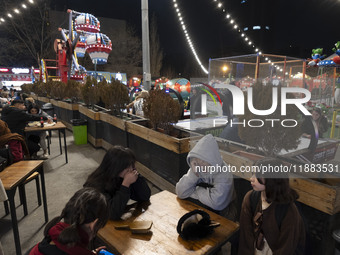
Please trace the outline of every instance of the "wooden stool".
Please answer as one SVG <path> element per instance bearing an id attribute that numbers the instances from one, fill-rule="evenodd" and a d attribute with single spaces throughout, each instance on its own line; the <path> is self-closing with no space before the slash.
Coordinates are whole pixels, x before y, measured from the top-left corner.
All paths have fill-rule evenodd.
<path id="1" fill-rule="evenodd" d="M 25 188 L 25 185 L 31 181 L 34 180 L 36 181 L 37 197 L 39 206 L 42 204 L 41 199 L 40 183 L 39 178 L 39 173 L 37 172 L 35 172 L 27 178 L 24 182 L 24 183 L 19 186 L 19 194 L 21 203 L 23 206 L 24 214 L 25 216 L 28 215 L 27 204 Z"/>

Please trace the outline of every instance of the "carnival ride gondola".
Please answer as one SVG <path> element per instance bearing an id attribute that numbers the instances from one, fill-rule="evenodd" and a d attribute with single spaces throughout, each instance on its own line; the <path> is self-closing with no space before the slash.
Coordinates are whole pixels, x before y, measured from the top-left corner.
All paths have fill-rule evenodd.
<path id="1" fill-rule="evenodd" d="M 63 39 L 56 39 L 54 43 L 54 47 L 56 54 L 56 60 L 48 59 L 41 59 L 40 73 L 40 77 L 45 83 L 50 78 L 54 78 L 66 83 L 68 79 L 79 80 L 83 80 L 86 76 L 86 69 L 78 64 L 78 58 L 84 57 L 86 52 L 88 53 L 95 67 L 95 71 L 97 65 L 106 64 L 109 54 L 112 49 L 112 43 L 107 35 L 100 33 L 100 22 L 96 17 L 90 14 L 77 12 L 78 11 L 68 10 L 69 16 L 69 29 L 58 28 L 61 34 Z M 48 70 L 52 69 L 55 70 L 55 76 L 50 76 Z M 46 64 L 53 62 L 56 64 Z"/>

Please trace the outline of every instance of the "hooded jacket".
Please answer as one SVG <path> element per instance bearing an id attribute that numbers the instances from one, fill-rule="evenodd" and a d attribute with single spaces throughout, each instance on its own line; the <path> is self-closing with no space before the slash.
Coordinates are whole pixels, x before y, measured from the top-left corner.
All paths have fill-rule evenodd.
<path id="1" fill-rule="evenodd" d="M 196 176 L 194 169 L 190 168 L 187 173 L 179 181 L 176 185 L 176 192 L 178 197 L 182 199 L 188 198 L 190 197 L 198 200 L 203 204 L 217 211 L 220 211 L 226 208 L 232 200 L 234 188 L 233 185 L 233 178 L 231 173 L 228 170 L 227 164 L 223 160 L 219 151 L 218 145 L 214 137 L 210 133 L 201 139 L 189 153 L 187 157 L 187 162 L 190 167 L 190 162 L 194 157 L 205 161 L 209 163 L 211 167 L 202 167 Z M 208 184 L 200 186 L 203 183 Z"/>
<path id="2" fill-rule="evenodd" d="M 8 124 L 8 128 L 10 129 L 12 133 L 17 133 L 24 136 L 24 129 L 26 125 L 27 122 L 32 121 L 38 121 L 42 118 L 41 117 L 45 120 L 47 120 L 47 118 L 43 116 L 29 114 L 24 110 L 19 109 L 13 106 L 3 108 L 1 115 L 1 119 L 7 123 Z"/>
<path id="3" fill-rule="evenodd" d="M 78 231 L 80 239 L 79 243 L 72 247 L 68 247 L 67 245 L 64 245 L 59 242 L 58 238 L 61 232 L 66 228 L 70 226 L 70 225 L 63 222 L 59 222 L 48 231 L 48 235 L 44 238 L 42 242 L 38 244 L 30 251 L 29 255 L 59 255 L 65 254 L 78 255 L 92 255 L 93 253 L 88 249 L 89 241 L 89 236 L 84 230 L 79 227 Z M 52 241 L 55 245 L 50 244 Z"/>

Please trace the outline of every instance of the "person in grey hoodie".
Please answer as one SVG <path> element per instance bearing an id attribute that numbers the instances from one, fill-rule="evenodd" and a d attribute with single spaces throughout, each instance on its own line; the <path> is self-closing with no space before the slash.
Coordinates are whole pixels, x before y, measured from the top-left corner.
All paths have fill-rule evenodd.
<path id="1" fill-rule="evenodd" d="M 234 197 L 233 175 L 228 171 L 228 166 L 223 160 L 219 151 L 218 145 L 214 137 L 210 133 L 201 139 L 189 153 L 187 157 L 187 161 L 190 168 L 187 173 L 179 181 L 176 185 L 176 193 L 179 198 L 184 199 L 188 198 L 201 205 L 203 205 L 209 209 L 227 217 L 224 212 L 227 210 L 229 205 Z"/>

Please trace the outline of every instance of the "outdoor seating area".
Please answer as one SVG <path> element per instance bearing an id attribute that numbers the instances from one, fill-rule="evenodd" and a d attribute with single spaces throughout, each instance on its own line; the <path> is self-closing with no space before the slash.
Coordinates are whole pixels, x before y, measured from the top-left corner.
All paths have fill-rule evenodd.
<path id="1" fill-rule="evenodd" d="M 46 197 L 47 205 L 43 211 L 40 207 L 36 181 L 25 183 L 25 192 L 26 202 L 22 204 L 22 192 L 17 192 L 14 198 L 16 210 L 18 225 L 18 230 L 14 236 L 20 241 L 13 242 L 13 232 L 11 220 L 13 215 L 9 214 L 5 206 L 0 206 L 0 224 L 5 227 L 0 230 L 1 240 L 6 254 L 19 254 L 15 249 L 21 246 L 22 254 L 29 250 L 35 244 L 40 241 L 43 235 L 44 221 L 41 219 L 51 219 L 56 216 L 72 194 L 81 188 L 88 175 L 98 166 L 107 149 L 113 146 L 105 138 L 89 140 L 89 144 L 75 145 L 73 130 L 65 130 L 65 144 L 68 155 L 68 162 L 65 162 L 64 155 L 60 155 L 61 141 L 57 130 L 52 131 L 51 144 L 51 157 L 43 163 L 45 177 Z M 321 184 L 316 180 L 300 179 L 291 179 L 291 184 L 299 193 L 305 215 L 311 226 L 310 231 L 321 240 L 319 245 L 328 243 L 329 247 L 334 247 L 334 240 L 330 235 L 339 221 L 338 217 L 339 213 L 338 199 L 336 197 L 339 191 L 336 179 L 327 179 L 330 181 Z M 149 143 L 154 141 L 156 147 L 150 147 L 151 151 L 165 150 L 165 143 L 171 146 L 168 155 L 154 155 L 152 160 L 144 157 L 143 146 L 140 134 L 140 129 L 135 129 L 124 141 L 123 146 L 134 146 L 137 156 L 136 169 L 147 179 L 153 195 L 166 190 L 171 192 L 167 196 L 173 197 L 173 204 L 181 203 L 174 193 L 176 181 L 184 174 L 187 169 L 186 162 L 178 161 L 171 162 L 173 172 L 169 175 L 166 169 L 161 172 L 157 167 L 156 160 L 168 160 L 163 156 L 178 155 L 184 159 L 188 151 L 202 136 L 188 138 L 187 145 L 182 140 L 179 144 L 182 151 L 177 151 L 174 141 L 165 141 L 149 134 Z M 221 150 L 222 158 L 235 166 L 252 165 L 258 155 L 254 154 L 255 158 L 251 154 L 241 153 L 237 156 Z M 249 181 L 250 175 L 234 175 L 235 189 L 238 196 L 239 207 L 245 193 L 251 188 Z M 109 225 L 98 233 L 102 241 L 111 243 L 111 251 L 119 253 L 130 254 L 128 246 L 120 247 L 118 241 L 117 246 L 109 240 L 113 226 Z M 219 247 L 227 242 L 238 229 L 237 222 L 233 230 L 224 236 L 223 242 L 217 241 Z M 93 126 L 102 129 L 93 119 L 88 122 L 88 136 L 91 137 L 90 131 Z M 153 240 L 159 226 L 154 227 L 153 234 L 145 239 L 149 242 Z M 133 120 L 120 127 L 126 130 L 134 130 L 129 125 L 133 124 Z M 210 248 L 202 247 L 197 249 L 211 255 Z M 152 220 L 153 216 L 148 217 L 142 213 L 140 220 Z M 63 122 L 68 125 L 67 120 L 59 120 L 58 124 Z M 129 233 L 125 231 L 126 238 L 132 238 Z M 338 159 L 340 155 L 338 150 L 334 158 Z M 192 211 L 195 207 L 189 207 L 186 211 Z M 334 160 L 327 163 L 340 164 Z M 155 225 L 163 222 L 153 220 Z M 220 150 L 225 144 L 220 141 Z M 211 251 L 217 252 L 213 245 Z M 81 110 L 80 114 L 84 114 L 85 110 Z M 315 244 L 316 249 L 322 247 Z M 166 203 L 166 198 L 160 200 Z M 323 230 L 318 232 L 321 225 Z M 48 207 L 48 214 L 44 216 Z M 185 214 L 184 210 L 178 214 Z M 172 226 L 174 222 L 166 224 Z M 143 249 L 137 244 L 138 249 Z M 240 148 L 236 146 L 234 151 Z M 24 175 L 29 176 L 30 172 Z M 25 163 L 30 161 L 21 161 Z M 83 105 L 78 108 L 82 109 Z M 319 193 L 322 188 L 323 192 Z M 116 235 L 120 235 L 119 231 Z"/>
<path id="2" fill-rule="evenodd" d="M 340 42 L 329 23 L 337 23 L 340 0 L 331 0 L 326 5 L 317 2 L 247 0 L 237 1 L 172 1 L 167 5 L 145 0 L 93 2 L 87 1 L 22 0 L 4 2 L 0 19 L 0 202 L 0 255 L 138 255 L 142 254 L 161 255 L 340 255 Z M 320 11 L 322 19 L 310 19 L 309 24 L 302 29 L 295 24 L 304 24 L 302 18 Z M 307 40 L 317 30 L 323 31 L 321 36 Z"/>

